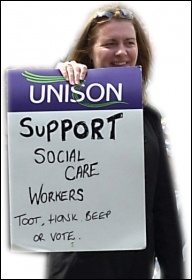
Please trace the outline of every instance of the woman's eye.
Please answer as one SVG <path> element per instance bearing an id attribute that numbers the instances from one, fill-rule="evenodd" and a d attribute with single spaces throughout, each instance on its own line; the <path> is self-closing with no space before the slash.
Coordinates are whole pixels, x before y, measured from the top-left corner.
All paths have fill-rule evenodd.
<path id="1" fill-rule="evenodd" d="M 116 44 L 113 42 L 107 42 L 109 43 L 105 43 L 104 46 L 108 47 L 113 46 Z"/>
<path id="2" fill-rule="evenodd" d="M 126 45 L 129 46 L 135 45 L 135 42 L 133 41 L 128 41 L 127 40 Z"/>

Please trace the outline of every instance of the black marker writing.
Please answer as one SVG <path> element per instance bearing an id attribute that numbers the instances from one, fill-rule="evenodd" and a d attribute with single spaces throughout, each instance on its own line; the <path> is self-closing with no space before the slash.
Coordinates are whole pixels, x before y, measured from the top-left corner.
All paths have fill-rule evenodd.
<path id="1" fill-rule="evenodd" d="M 18 219 L 19 225 L 20 226 L 24 225 L 22 226 L 30 225 L 30 226 L 38 223 L 38 220 L 41 219 L 41 216 L 32 217 L 28 218 L 24 216 L 26 216 L 26 212 L 25 214 L 22 214 L 14 217 L 14 219 Z"/>
<path id="2" fill-rule="evenodd" d="M 53 136 L 57 133 L 57 137 L 60 137 L 62 141 L 67 141 L 67 133 L 72 132 L 74 136 L 78 139 L 82 140 L 87 138 L 90 133 L 91 135 L 91 139 L 95 140 L 96 139 L 100 140 L 104 138 L 101 132 L 104 126 L 104 120 L 100 118 L 96 118 L 92 120 L 90 124 L 88 124 L 84 121 L 80 121 L 74 124 L 71 119 L 64 119 L 60 121 L 54 120 L 49 121 L 46 125 L 42 126 L 34 125 L 31 117 L 26 117 L 20 120 L 20 126 L 25 129 L 20 133 L 21 136 L 29 138 L 35 135 L 38 137 L 46 137 L 47 142 L 50 142 Z M 111 123 L 109 138 L 115 140 L 115 125 L 117 120 L 123 118 L 123 113 L 118 113 L 107 118 L 107 124 Z"/>
<path id="3" fill-rule="evenodd" d="M 34 155 L 37 157 L 34 159 L 37 164 L 41 164 L 45 162 L 52 163 L 59 162 L 57 163 L 74 162 L 79 162 L 85 160 L 81 155 L 81 152 L 74 149 L 72 151 L 68 151 L 60 150 L 57 152 L 50 150 L 46 151 L 46 150 L 42 148 L 38 148 L 34 151 Z"/>
<path id="4" fill-rule="evenodd" d="M 38 242 L 41 241 L 39 242 L 44 241 L 46 240 L 43 238 L 43 233 L 39 233 L 41 234 L 36 234 L 33 238 L 34 243 L 35 242 Z"/>
<path id="5" fill-rule="evenodd" d="M 96 173 L 94 167 L 99 163 L 97 162 L 89 164 L 85 164 L 81 166 L 76 167 L 72 166 L 68 166 L 65 171 L 65 178 L 68 180 L 74 180 L 80 178 L 91 177 L 100 175 L 98 174 L 100 173 Z"/>
<path id="6" fill-rule="evenodd" d="M 95 212 L 87 211 L 86 214 L 85 220 L 88 221 L 100 219 L 103 219 L 108 218 L 111 213 L 111 211 L 109 210 L 106 212 Z"/>
<path id="7" fill-rule="evenodd" d="M 43 191 L 43 189 L 44 185 L 42 184 L 39 191 L 37 192 L 32 193 L 32 189 L 33 188 L 29 187 L 29 196 L 30 202 L 32 205 L 35 204 L 39 205 L 41 203 L 53 202 L 62 201 L 83 201 L 83 189 L 72 189 L 68 191 L 53 191 L 47 192 Z"/>
<path id="8" fill-rule="evenodd" d="M 73 237 L 74 231 L 69 231 L 71 232 L 67 232 L 59 233 L 61 232 L 50 233 L 50 238 L 51 236 L 52 241 L 56 241 L 63 240 L 63 241 L 70 240 L 75 240 L 75 239 L 74 235 Z"/>
<path id="9" fill-rule="evenodd" d="M 114 139 L 115 141 L 115 121 L 118 119 L 123 118 L 123 113 L 119 113 L 117 114 L 112 116 L 108 118 L 107 119 L 108 122 L 112 122 L 112 126 L 110 134 L 110 139 Z"/>
<path id="10" fill-rule="evenodd" d="M 61 215 L 54 215 L 50 214 L 50 218 L 48 220 L 50 224 L 55 223 L 67 222 L 78 221 L 76 214 L 72 214 L 74 213 L 70 214 L 69 213 L 64 215 L 63 214 Z"/>

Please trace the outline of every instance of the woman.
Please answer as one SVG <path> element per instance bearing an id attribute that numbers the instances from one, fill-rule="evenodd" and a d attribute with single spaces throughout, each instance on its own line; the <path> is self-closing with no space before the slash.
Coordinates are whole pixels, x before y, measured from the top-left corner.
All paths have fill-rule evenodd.
<path id="1" fill-rule="evenodd" d="M 161 267 L 161 279 L 184 279 L 182 257 L 182 243 L 179 225 L 175 198 L 162 130 L 160 114 L 154 109 L 146 105 L 147 104 L 146 95 L 147 84 L 149 79 L 152 56 L 150 44 L 143 28 L 133 12 L 127 9 L 124 5 L 119 4 L 115 5 L 105 6 L 97 11 L 91 16 L 81 34 L 74 48 L 69 55 L 66 62 L 61 63 L 57 66 L 70 84 L 78 84 L 86 77 L 87 69 L 94 68 L 99 68 L 142 65 L 143 80 L 144 120 L 145 173 L 146 175 L 145 181 L 146 193 L 146 216 L 147 246 L 145 250 L 131 251 L 83 252 L 61 253 L 50 253 L 48 265 L 48 279 L 152 279 L 153 273 L 155 256 L 158 260 Z"/>

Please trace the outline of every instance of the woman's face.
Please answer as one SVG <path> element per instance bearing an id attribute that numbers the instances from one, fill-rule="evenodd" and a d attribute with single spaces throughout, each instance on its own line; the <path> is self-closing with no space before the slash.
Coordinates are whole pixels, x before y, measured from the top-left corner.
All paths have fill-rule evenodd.
<path id="1" fill-rule="evenodd" d="M 114 19 L 104 24 L 99 26 L 96 32 L 96 38 L 95 43 L 92 48 L 91 58 L 93 62 L 95 68 L 102 68 L 120 66 L 135 66 L 137 61 L 138 53 L 138 49 L 135 30 L 131 22 L 124 20 L 118 21 Z"/>

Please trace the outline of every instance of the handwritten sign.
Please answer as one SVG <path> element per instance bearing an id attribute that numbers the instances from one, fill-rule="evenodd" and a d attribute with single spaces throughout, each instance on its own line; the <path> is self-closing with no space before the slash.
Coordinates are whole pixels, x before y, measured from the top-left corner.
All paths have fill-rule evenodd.
<path id="1" fill-rule="evenodd" d="M 9 166 L 10 209 L 11 239 L 12 249 L 31 251 L 89 251 L 112 250 L 133 250 L 142 249 L 146 247 L 144 172 L 143 121 L 141 78 L 141 67 L 116 67 L 112 68 L 89 70 L 85 81 L 77 86 L 70 86 L 61 75 L 58 70 L 9 70 L 7 74 L 8 78 L 8 132 Z"/>

